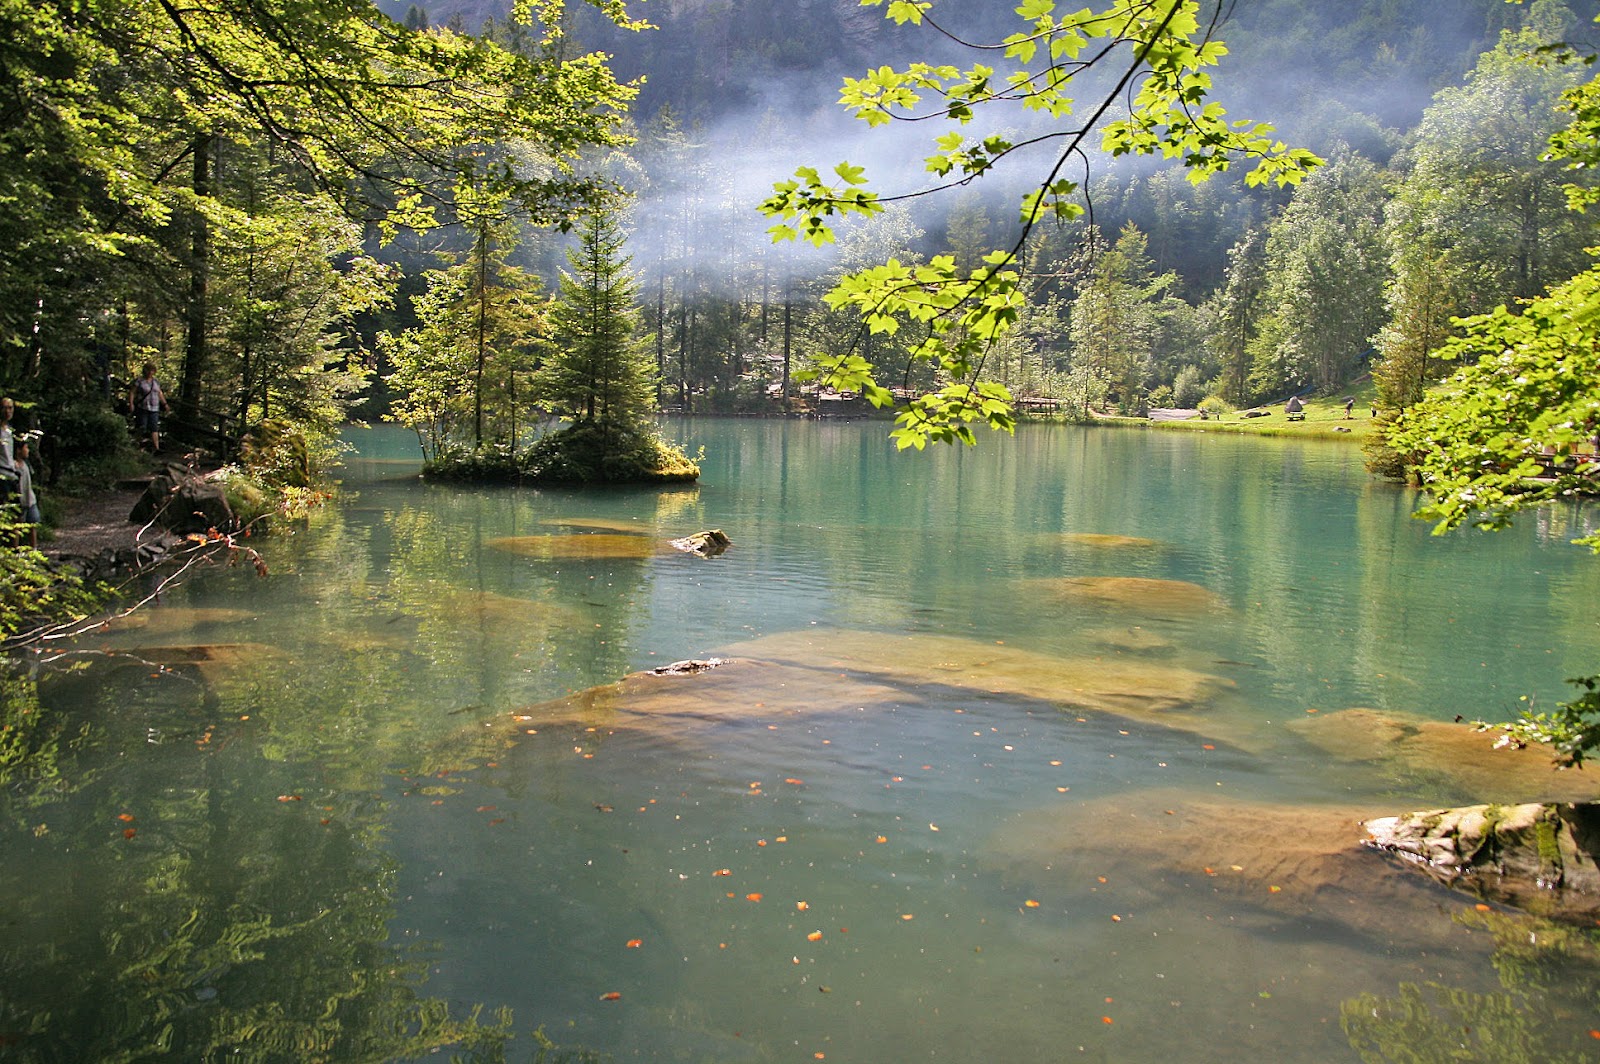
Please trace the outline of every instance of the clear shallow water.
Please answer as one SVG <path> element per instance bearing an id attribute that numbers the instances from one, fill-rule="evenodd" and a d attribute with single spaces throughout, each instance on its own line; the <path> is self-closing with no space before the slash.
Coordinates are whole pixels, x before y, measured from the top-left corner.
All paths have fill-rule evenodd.
<path id="1" fill-rule="evenodd" d="M 573 1059 L 688 1061 L 1354 1060 L 1371 1044 L 1442 1054 L 1465 1039 L 1475 1060 L 1586 1059 L 1597 1017 L 1595 969 L 1582 950 L 1531 955 L 1523 944 L 1560 935 L 1402 875 L 1373 855 L 1326 856 L 1363 815 L 1524 796 L 1527 785 L 1396 752 L 1421 722 L 1512 715 L 1523 693 L 1549 703 L 1600 659 L 1600 566 L 1566 543 L 1593 514 L 1563 510 L 1494 536 L 1429 537 L 1408 492 L 1365 479 L 1356 447 L 1035 426 L 972 450 L 897 456 L 877 425 L 679 420 L 668 432 L 707 452 L 698 488 L 671 492 L 463 490 L 417 483 L 405 435 L 362 431 L 340 504 L 294 535 L 259 542 L 270 577 L 244 566 L 205 573 L 96 645 L 130 652 L 42 682 L 39 708 L 13 699 L 4 765 L 0 1059 L 408 1059 L 451 1040 L 475 1006 L 484 1025 L 509 1008 L 510 1059 L 531 1059 L 536 1026 Z M 714 560 L 661 549 L 661 541 L 716 526 L 735 546 Z M 678 659 L 717 655 L 733 663 L 695 676 L 617 680 Z"/>

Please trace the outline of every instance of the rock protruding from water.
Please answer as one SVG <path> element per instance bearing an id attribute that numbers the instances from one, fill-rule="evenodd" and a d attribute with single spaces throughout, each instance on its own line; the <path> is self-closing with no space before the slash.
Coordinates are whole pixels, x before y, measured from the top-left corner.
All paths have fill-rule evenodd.
<path id="1" fill-rule="evenodd" d="M 692 675 L 718 667 L 726 663 L 725 659 L 717 658 L 707 659 L 687 659 L 678 661 L 649 670 L 649 674 L 658 676 L 675 675 Z"/>
<path id="2" fill-rule="evenodd" d="M 1368 846 L 1398 855 L 1446 885 L 1549 918 L 1587 923 L 1600 915 L 1600 870 L 1595 861 L 1600 849 L 1600 805 L 1592 803 L 1535 803 L 1519 805 L 1480 805 L 1412 813 L 1367 821 Z"/>
<path id="3" fill-rule="evenodd" d="M 153 477 L 145 492 L 136 503 L 129 517 L 130 522 L 144 524 L 153 522 L 178 534 L 193 532 L 203 533 L 213 529 L 226 532 L 235 526 L 235 518 L 221 484 L 211 481 L 179 464 L 171 463 Z"/>
<path id="4" fill-rule="evenodd" d="M 731 546 L 731 540 L 721 529 L 711 529 L 698 532 L 689 536 L 671 541 L 673 547 L 686 553 L 692 553 L 705 557 L 712 557 L 721 554 Z"/>

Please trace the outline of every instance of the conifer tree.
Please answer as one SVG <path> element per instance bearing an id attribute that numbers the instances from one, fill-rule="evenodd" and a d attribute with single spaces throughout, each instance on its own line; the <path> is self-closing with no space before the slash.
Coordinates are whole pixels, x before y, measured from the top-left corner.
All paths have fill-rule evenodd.
<path id="1" fill-rule="evenodd" d="M 551 313 L 554 347 L 536 381 L 537 395 L 546 406 L 564 417 L 598 426 L 609 435 L 614 430 L 641 430 L 655 407 L 655 367 L 646 338 L 640 338 L 636 279 L 629 269 L 631 258 L 623 253 L 625 235 L 619 217 L 611 210 L 595 207 L 580 222 L 578 243 L 568 251 L 569 269 L 562 272 L 557 298 Z"/>

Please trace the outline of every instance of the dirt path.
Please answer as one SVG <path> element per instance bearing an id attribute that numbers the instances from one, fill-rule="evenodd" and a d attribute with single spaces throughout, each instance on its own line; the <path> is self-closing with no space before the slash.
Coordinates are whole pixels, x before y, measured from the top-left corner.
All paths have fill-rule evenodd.
<path id="1" fill-rule="evenodd" d="M 41 551 L 51 558 L 91 557 L 108 548 L 116 550 L 135 546 L 140 539 L 148 541 L 165 537 L 163 530 L 152 528 L 139 535 L 142 526 L 130 522 L 128 517 L 143 491 L 142 487 L 112 486 L 92 496 L 67 501 L 60 526 L 55 529 L 51 540 L 39 543 Z"/>

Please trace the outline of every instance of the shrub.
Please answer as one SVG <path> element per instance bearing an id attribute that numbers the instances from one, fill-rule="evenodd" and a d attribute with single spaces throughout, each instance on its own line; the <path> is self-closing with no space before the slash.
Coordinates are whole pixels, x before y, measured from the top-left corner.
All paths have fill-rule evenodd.
<path id="1" fill-rule="evenodd" d="M 678 448 L 646 428 L 638 429 L 603 425 L 593 422 L 579 422 L 566 429 L 545 435 L 523 454 L 520 461 L 523 476 L 530 480 L 552 483 L 637 483 L 691 481 L 699 476 L 699 467 Z"/>

